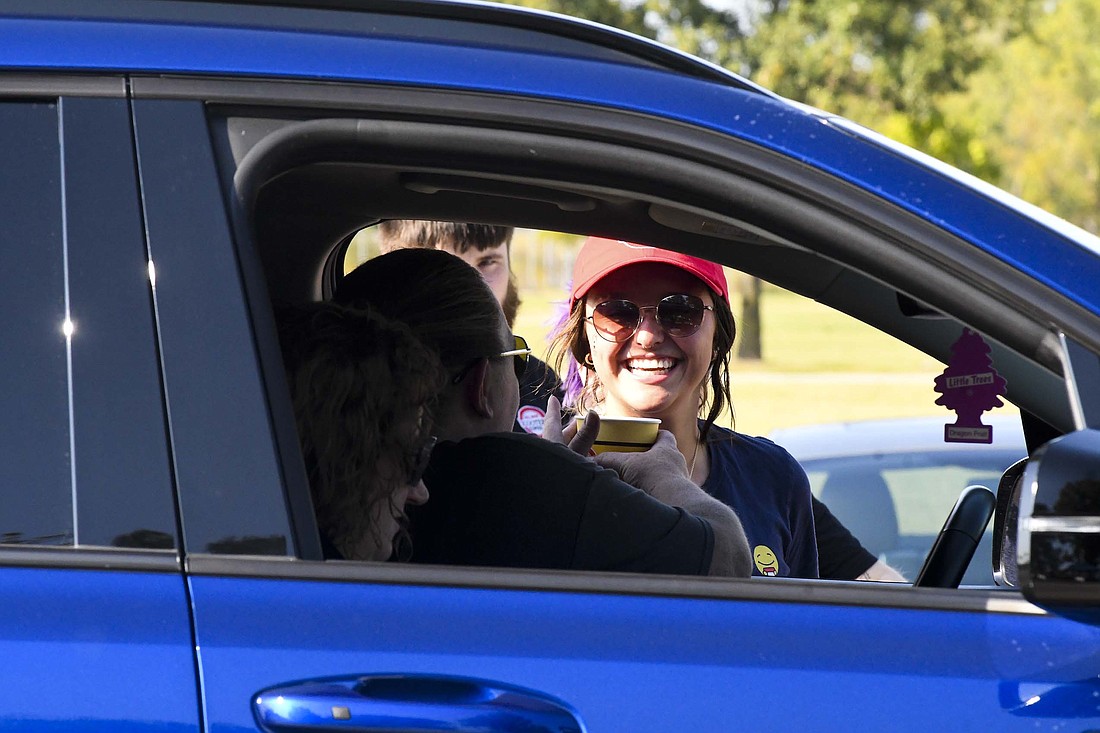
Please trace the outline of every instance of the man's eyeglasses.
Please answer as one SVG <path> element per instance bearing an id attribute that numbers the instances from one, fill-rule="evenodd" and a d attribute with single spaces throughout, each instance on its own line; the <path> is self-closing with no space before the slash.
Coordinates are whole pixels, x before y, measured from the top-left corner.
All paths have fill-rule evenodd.
<path id="1" fill-rule="evenodd" d="M 419 483 L 423 478 L 428 466 L 432 452 L 437 442 L 437 436 L 428 436 L 423 442 L 416 453 L 410 466 L 407 481 L 407 485 L 414 485 Z"/>
<path id="2" fill-rule="evenodd" d="M 657 321 L 667 334 L 674 337 L 684 337 L 692 335 L 700 328 L 706 311 L 713 310 L 713 306 L 707 305 L 698 296 L 683 294 L 673 294 L 663 298 L 654 306 L 640 306 L 629 300 L 621 299 L 604 301 L 596 305 L 592 314 L 585 319 L 590 321 L 600 336 L 606 340 L 617 343 L 625 342 L 633 336 L 641 325 L 644 310 L 654 310 Z"/>
<path id="3" fill-rule="evenodd" d="M 489 357 L 487 358 L 513 358 L 513 367 L 518 380 L 522 380 L 527 368 L 528 360 L 532 352 L 524 338 L 513 334 L 514 348 Z M 452 384 L 460 384 L 477 361 L 475 360 L 452 379 Z"/>

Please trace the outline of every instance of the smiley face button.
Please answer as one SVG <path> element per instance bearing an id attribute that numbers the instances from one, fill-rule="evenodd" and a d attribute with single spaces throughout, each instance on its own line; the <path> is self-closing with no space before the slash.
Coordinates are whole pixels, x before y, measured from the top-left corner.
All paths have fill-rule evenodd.
<path id="1" fill-rule="evenodd" d="M 778 559 L 772 550 L 766 546 L 759 545 L 754 548 L 753 553 L 754 560 L 757 568 L 760 573 L 765 576 L 777 576 L 779 570 Z"/>

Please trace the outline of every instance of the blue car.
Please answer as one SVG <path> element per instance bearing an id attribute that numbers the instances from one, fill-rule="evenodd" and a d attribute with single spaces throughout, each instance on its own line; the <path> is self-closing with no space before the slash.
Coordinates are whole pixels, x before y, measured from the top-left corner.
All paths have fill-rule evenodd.
<path id="1" fill-rule="evenodd" d="M 0 9 L 0 296 L 7 321 L 0 344 L 4 392 L 0 471 L 0 729 L 7 731 L 368 731 L 1089 730 L 1100 724 L 1100 240 L 1027 204 L 842 119 L 794 104 L 720 68 L 609 28 L 512 7 L 435 1 L 356 3 L 9 0 Z M 953 345 L 966 333 L 980 334 L 1009 401 L 1019 409 L 1028 455 L 998 481 L 989 566 L 999 584 L 956 589 L 950 569 L 969 559 L 966 540 L 983 531 L 990 497 L 962 501 L 932 546 L 920 585 L 770 578 L 728 579 L 323 561 L 273 324 L 273 301 L 325 299 L 334 290 L 351 234 L 384 219 L 406 217 L 485 222 L 646 242 L 721 262 L 831 306 L 935 357 L 950 371 Z M 963 368 L 952 385 L 982 383 Z"/>

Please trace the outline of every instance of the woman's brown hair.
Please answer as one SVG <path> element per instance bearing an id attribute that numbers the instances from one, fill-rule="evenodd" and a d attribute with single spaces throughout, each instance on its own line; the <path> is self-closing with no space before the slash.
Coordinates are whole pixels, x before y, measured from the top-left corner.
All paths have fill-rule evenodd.
<path id="1" fill-rule="evenodd" d="M 388 509 L 395 518 L 402 519 L 404 508 L 394 504 L 394 494 L 407 480 L 420 446 L 428 436 L 432 403 L 446 377 L 437 356 L 416 338 L 408 327 L 367 309 L 349 308 L 330 303 L 312 303 L 282 308 L 276 314 L 285 367 L 319 529 L 345 559 L 352 559 L 365 536 L 382 545 L 379 529 L 371 520 L 381 502 L 389 502 Z M 395 557 L 406 560 L 412 546 L 404 529 L 394 540 Z"/>
<path id="2" fill-rule="evenodd" d="M 445 369 L 453 376 L 475 359 L 498 353 L 509 346 L 500 342 L 503 320 L 500 305 L 478 271 L 454 255 L 435 249 L 400 249 L 366 261 L 350 273 L 337 285 L 335 301 L 348 305 L 371 308 L 377 312 L 406 324 L 419 339 L 437 353 Z"/>

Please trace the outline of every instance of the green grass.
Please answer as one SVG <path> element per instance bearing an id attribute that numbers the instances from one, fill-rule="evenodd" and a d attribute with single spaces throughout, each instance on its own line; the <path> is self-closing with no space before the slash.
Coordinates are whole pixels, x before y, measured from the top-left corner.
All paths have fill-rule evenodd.
<path id="1" fill-rule="evenodd" d="M 944 368 L 938 361 L 844 314 L 792 293 L 774 288 L 765 288 L 761 301 L 764 363 L 759 365 L 763 371 L 780 372 L 842 372 L 909 373 L 934 371 L 938 374 Z"/>
<path id="2" fill-rule="evenodd" d="M 735 361 L 731 370 L 731 387 L 738 431 L 763 435 L 776 428 L 812 423 L 940 414 L 949 422 L 955 414 L 935 404 L 934 380 L 945 368 L 940 362 L 852 318 L 797 295 L 769 287 L 764 290 L 761 303 L 764 358 L 760 361 Z M 557 307 L 552 301 L 563 298 L 561 290 L 527 291 L 514 329 L 527 338 L 538 355 L 545 356 L 548 324 L 557 317 Z"/>

